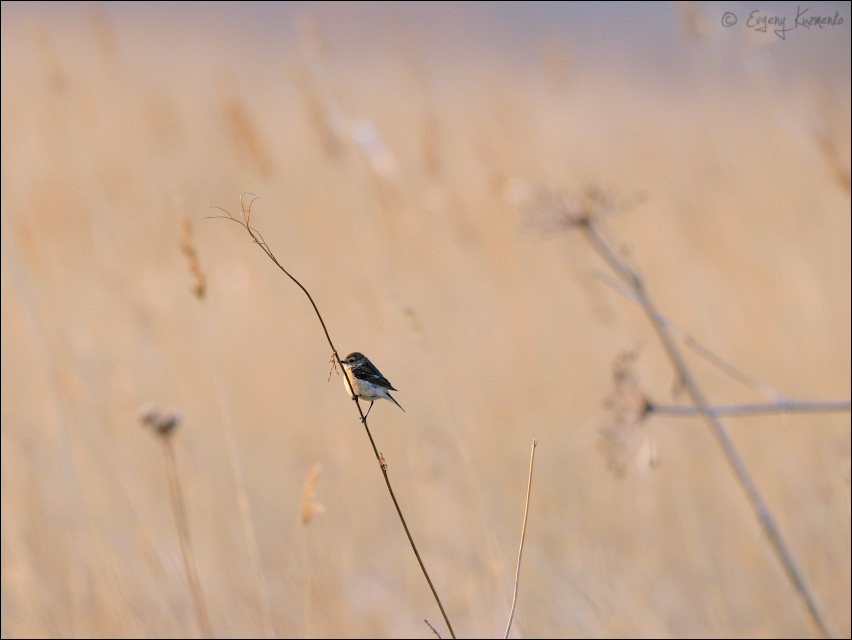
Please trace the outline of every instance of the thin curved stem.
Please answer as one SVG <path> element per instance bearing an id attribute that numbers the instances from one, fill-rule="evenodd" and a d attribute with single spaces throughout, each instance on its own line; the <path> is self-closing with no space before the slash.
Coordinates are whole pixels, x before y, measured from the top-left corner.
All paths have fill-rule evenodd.
<path id="1" fill-rule="evenodd" d="M 509 618 L 504 636 L 504 638 L 508 638 L 517 602 L 520 569 L 529 507 L 534 458 L 537 441 L 533 439 L 532 445 L 525 505 L 525 509 L 522 527 L 521 538 L 517 562 L 513 598 Z"/>
<path id="2" fill-rule="evenodd" d="M 283 273 L 289 277 L 305 294 L 310 302 L 322 327 L 326 339 L 333 353 L 334 360 L 344 372 L 344 377 L 347 388 L 356 405 L 360 418 L 370 442 L 384 478 L 388 490 L 411 547 L 443 617 L 452 638 L 456 638 L 450 622 L 417 548 L 391 485 L 387 471 L 387 466 L 376 445 L 359 402 L 352 388 L 349 378 L 344 369 L 325 323 L 317 306 L 309 291 L 288 271 L 278 261 L 264 240 L 261 234 L 250 225 L 251 207 L 253 202 L 260 197 L 250 193 L 243 193 L 240 198 L 242 221 L 235 218 L 226 210 L 215 207 L 224 212 L 227 216 L 216 216 L 234 221 L 244 226 L 254 241 Z M 253 196 L 246 207 L 243 203 L 243 198 L 247 195 Z"/>

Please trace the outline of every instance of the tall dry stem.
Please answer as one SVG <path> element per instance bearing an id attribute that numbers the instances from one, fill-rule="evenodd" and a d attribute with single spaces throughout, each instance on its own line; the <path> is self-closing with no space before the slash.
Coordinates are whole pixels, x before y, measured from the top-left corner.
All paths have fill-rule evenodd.
<path id="1" fill-rule="evenodd" d="M 214 207 L 223 212 L 225 216 L 214 216 L 214 218 L 222 218 L 238 223 L 246 229 L 254 243 L 258 245 L 275 265 L 304 292 L 314 310 L 333 355 L 333 362 L 343 370 L 338 351 L 334 345 L 324 320 L 310 292 L 291 274 L 281 265 L 261 235 L 250 223 L 252 204 L 260 197 L 255 194 L 249 193 L 243 193 L 240 198 L 240 219 L 235 218 L 227 211 L 219 207 Z M 415 556 L 452 637 L 456 637 L 445 610 L 419 553 L 390 482 L 384 457 L 380 453 L 376 445 L 359 401 L 352 388 L 348 376 L 344 375 L 344 380 L 356 407 L 382 473 L 390 496 Z M 250 196 L 248 204 L 244 204 L 244 197 Z"/>
<path id="2" fill-rule="evenodd" d="M 153 407 L 145 407 L 140 410 L 139 418 L 144 425 L 152 428 L 162 444 L 166 466 L 170 496 L 178 533 L 179 543 L 184 569 L 192 600 L 201 637 L 212 638 L 212 632 L 208 615 L 201 588 L 191 544 L 187 515 L 176 460 L 173 437 L 180 422 L 180 416 L 177 412 L 164 413 Z"/>

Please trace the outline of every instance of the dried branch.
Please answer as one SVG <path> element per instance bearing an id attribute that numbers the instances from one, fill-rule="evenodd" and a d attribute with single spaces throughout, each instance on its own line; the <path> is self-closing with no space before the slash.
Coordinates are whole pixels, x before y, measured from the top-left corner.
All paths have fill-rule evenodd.
<path id="1" fill-rule="evenodd" d="M 664 347 L 680 379 L 693 401 L 698 412 L 705 418 L 731 467 L 749 499 L 774 548 L 790 579 L 804 601 L 813 621 L 825 637 L 833 637 L 809 587 L 805 580 L 797 563 L 779 529 L 772 514 L 756 486 L 746 465 L 694 377 L 687 366 L 662 317 L 647 292 L 643 281 L 624 261 L 619 258 L 599 232 L 593 220 L 589 219 L 581 228 L 592 245 L 623 281 L 631 288 L 644 309 Z"/>
<path id="2" fill-rule="evenodd" d="M 613 388 L 603 402 L 607 417 L 600 426 L 601 448 L 607 459 L 608 467 L 620 477 L 626 469 L 627 463 L 636 453 L 640 444 L 654 435 L 644 429 L 647 420 L 655 415 L 666 416 L 694 416 L 703 414 L 693 405 L 672 405 L 658 404 L 650 398 L 634 365 L 638 355 L 638 350 L 620 352 L 613 361 Z M 769 403 L 713 405 L 709 407 L 715 415 L 744 416 L 778 413 L 807 412 L 829 412 L 848 411 L 852 408 L 850 400 L 798 401 L 783 399 Z M 655 466 L 656 460 L 654 455 L 648 462 Z"/>
<path id="3" fill-rule="evenodd" d="M 757 380 L 724 360 L 664 316 L 660 316 L 660 320 L 688 347 L 695 353 L 740 383 L 777 402 L 786 402 L 786 397 L 780 392 Z M 623 285 L 606 274 L 598 272 L 593 272 L 594 277 L 637 304 L 641 304 L 637 296 Z"/>
<path id="4" fill-rule="evenodd" d="M 233 221 L 244 227 L 252 238 L 253 242 L 259 246 L 274 264 L 304 292 L 311 304 L 322 327 L 326 339 L 332 351 L 335 363 L 344 370 L 337 350 L 331 338 L 325 323 L 313 298 L 307 289 L 291 274 L 280 264 L 264 240 L 262 235 L 250 225 L 251 205 L 261 197 L 247 192 L 240 195 L 240 219 L 236 218 L 229 212 L 221 207 L 210 206 L 223 212 L 225 216 L 211 216 Z M 359 401 L 352 388 L 348 376 L 344 374 L 344 379 L 350 394 L 356 405 L 360 418 L 370 442 L 384 478 L 387 488 L 412 549 L 449 630 L 451 637 L 456 637 L 440 599 L 422 560 L 411 534 L 391 485 L 387 471 L 387 465 L 377 448 Z M 247 205 L 243 202 L 245 196 L 252 196 Z"/>
<path id="5" fill-rule="evenodd" d="M 768 507 L 757 488 L 746 465 L 699 385 L 693 376 L 672 336 L 666 321 L 653 302 L 642 279 L 612 248 L 601 232 L 600 224 L 610 205 L 599 191 L 590 191 L 577 203 L 558 207 L 550 213 L 555 215 L 560 226 L 579 228 L 595 250 L 629 289 L 637 302 L 642 306 L 661 342 L 679 378 L 695 405 L 697 412 L 702 415 L 710 427 L 729 464 L 750 502 L 791 582 L 804 601 L 811 618 L 823 636 L 833 637 L 812 593 L 799 568 Z"/>
<path id="6" fill-rule="evenodd" d="M 424 619 L 424 621 L 431 630 L 435 635 L 438 639 L 442 638 L 441 634 L 438 631 L 430 622 L 428 619 Z"/>
<path id="7" fill-rule="evenodd" d="M 761 414 L 797 412 L 847 412 L 852 410 L 852 402 L 848 400 L 798 401 L 787 400 L 771 403 L 749 404 L 711 405 L 707 408 L 715 415 L 742 416 Z M 650 402 L 647 410 L 647 414 L 686 416 L 701 415 L 701 411 L 696 406 L 666 405 L 658 405 Z"/>

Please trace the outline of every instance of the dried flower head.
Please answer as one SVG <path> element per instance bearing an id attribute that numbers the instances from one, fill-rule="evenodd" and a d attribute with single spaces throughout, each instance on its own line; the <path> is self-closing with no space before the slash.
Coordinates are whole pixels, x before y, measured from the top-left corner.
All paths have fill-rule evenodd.
<path id="1" fill-rule="evenodd" d="M 603 215 L 612 210 L 612 204 L 608 196 L 601 190 L 596 187 L 592 186 L 580 193 L 559 190 L 541 189 L 532 199 L 529 208 L 529 216 L 531 224 L 546 230 L 554 230 L 567 227 L 582 226 L 590 224 L 599 216 Z"/>
<path id="2" fill-rule="evenodd" d="M 170 412 L 163 412 L 159 408 L 152 405 L 143 405 L 137 411 L 138 418 L 143 425 L 152 428 L 159 434 L 165 436 L 170 435 L 179 424 L 181 420 L 181 415 L 178 411 L 174 410 Z"/>
<path id="3" fill-rule="evenodd" d="M 652 410 L 652 405 L 644 392 L 635 368 L 635 362 L 639 354 L 638 349 L 618 353 L 613 364 L 613 376 L 614 388 L 604 401 L 604 406 L 607 416 L 600 428 L 601 441 L 600 446 L 607 459 L 608 467 L 618 475 L 623 475 L 629 462 L 634 459 L 646 435 L 643 429 L 645 419 Z M 655 458 L 652 454 L 648 464 L 656 465 Z"/>

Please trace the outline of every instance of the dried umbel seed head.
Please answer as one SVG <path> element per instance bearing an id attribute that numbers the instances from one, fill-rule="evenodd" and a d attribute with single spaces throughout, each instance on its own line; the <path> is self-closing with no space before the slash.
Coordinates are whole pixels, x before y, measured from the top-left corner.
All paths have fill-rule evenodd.
<path id="1" fill-rule="evenodd" d="M 644 391 L 635 368 L 635 362 L 638 357 L 638 350 L 619 353 L 613 364 L 613 376 L 614 388 L 604 401 L 606 417 L 600 428 L 601 441 L 600 446 L 607 459 L 608 467 L 618 475 L 622 475 L 633 456 L 638 450 L 645 435 L 643 428 L 645 419 L 653 408 Z"/>
<path id="2" fill-rule="evenodd" d="M 164 436 L 170 435 L 179 424 L 181 420 L 181 415 L 178 411 L 164 412 L 152 405 L 144 405 L 138 409 L 137 414 L 140 421 L 143 425 L 152 428 L 159 434 Z"/>
<path id="3" fill-rule="evenodd" d="M 532 198 L 529 208 L 529 217 L 531 225 L 540 227 L 547 231 L 570 227 L 587 225 L 592 223 L 595 218 L 605 214 L 613 209 L 609 198 L 603 191 L 595 187 L 590 187 L 580 193 L 557 190 L 542 189 Z"/>

